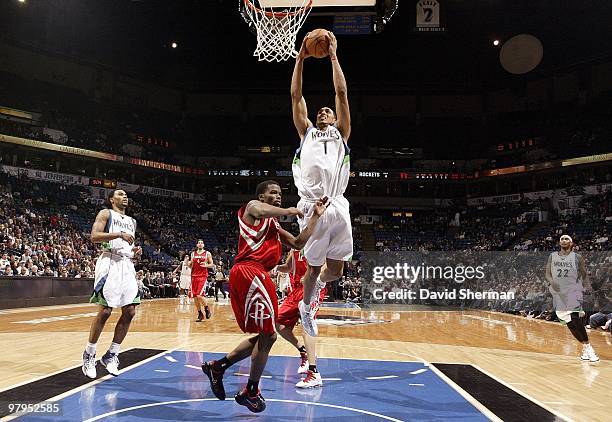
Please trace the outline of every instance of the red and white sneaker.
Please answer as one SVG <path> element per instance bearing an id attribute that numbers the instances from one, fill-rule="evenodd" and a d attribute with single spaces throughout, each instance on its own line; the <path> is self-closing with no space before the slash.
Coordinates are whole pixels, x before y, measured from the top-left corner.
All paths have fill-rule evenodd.
<path id="1" fill-rule="evenodd" d="M 308 370 L 306 373 L 306 377 L 295 385 L 298 388 L 314 388 L 322 386 L 322 379 L 320 373 Z"/>
<path id="2" fill-rule="evenodd" d="M 309 363 L 307 354 L 305 353 L 300 353 L 301 362 L 297 372 L 299 373 L 297 374 L 303 374 L 307 372 L 309 367 Z"/>

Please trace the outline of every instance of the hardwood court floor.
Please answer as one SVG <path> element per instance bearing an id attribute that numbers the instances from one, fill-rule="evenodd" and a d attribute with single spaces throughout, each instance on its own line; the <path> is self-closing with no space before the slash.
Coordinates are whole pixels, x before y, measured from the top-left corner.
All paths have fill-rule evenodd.
<path id="1" fill-rule="evenodd" d="M 320 327 L 318 355 L 322 357 L 339 358 L 456 363 L 472 364 L 505 384 L 540 403 L 544 407 L 573 420 L 596 421 L 609 420 L 609 388 L 612 383 L 612 337 L 600 331 L 590 332 L 591 342 L 602 360 L 595 364 L 583 363 L 578 360 L 579 346 L 567 329 L 559 324 L 485 311 L 413 311 L 405 310 L 379 311 L 321 308 L 321 318 L 331 315 L 377 321 L 373 323 L 347 326 L 324 325 Z M 0 342 L 4 347 L 0 360 L 0 389 L 79 365 L 91 321 L 97 310 L 94 305 L 85 304 L 0 311 Z M 178 299 L 147 300 L 139 307 L 130 332 L 123 345 L 124 350 L 132 347 L 217 352 L 228 352 L 243 336 L 233 319 L 231 308 L 227 303 L 212 304 L 213 318 L 196 324 L 193 306 L 179 304 Z M 99 342 L 99 356 L 108 348 L 119 312 L 114 311 Z M 296 351 L 280 337 L 271 354 L 294 356 Z"/>

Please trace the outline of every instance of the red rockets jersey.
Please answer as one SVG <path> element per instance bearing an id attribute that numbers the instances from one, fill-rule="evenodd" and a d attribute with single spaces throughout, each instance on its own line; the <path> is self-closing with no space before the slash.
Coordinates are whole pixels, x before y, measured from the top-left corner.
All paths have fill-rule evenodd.
<path id="1" fill-rule="evenodd" d="M 292 249 L 291 253 L 293 254 L 292 261 L 292 268 L 290 272 L 291 287 L 293 288 L 300 287 L 302 278 L 307 270 L 308 264 L 306 259 L 300 250 L 294 250 Z"/>
<path id="2" fill-rule="evenodd" d="M 196 278 L 201 278 L 199 277 L 208 278 L 208 270 L 205 266 L 207 262 L 207 251 L 205 250 L 200 254 L 197 250 L 192 253 L 192 260 L 191 277 Z"/>
<path id="3" fill-rule="evenodd" d="M 238 212 L 239 231 L 238 252 L 234 262 L 235 264 L 248 262 L 256 264 L 262 267 L 266 271 L 272 270 L 278 263 L 281 257 L 282 250 L 279 233 L 280 226 L 276 219 L 271 217 L 257 220 L 255 225 L 251 225 L 245 222 L 243 218 L 246 206 L 243 206 Z"/>

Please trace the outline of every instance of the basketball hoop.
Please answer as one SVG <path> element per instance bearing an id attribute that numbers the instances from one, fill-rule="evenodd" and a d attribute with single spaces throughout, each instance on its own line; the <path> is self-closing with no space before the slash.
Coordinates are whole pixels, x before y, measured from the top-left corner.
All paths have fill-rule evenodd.
<path id="1" fill-rule="evenodd" d="M 263 3 L 259 0 L 240 0 L 245 6 L 241 8 L 243 17 L 250 27 L 254 28 L 257 36 L 257 46 L 253 54 L 259 61 L 278 62 L 297 57 L 298 53 L 295 48 L 297 34 L 310 12 L 313 0 L 295 0 L 293 6 L 283 7 L 273 7 L 274 0 L 268 0 Z"/>

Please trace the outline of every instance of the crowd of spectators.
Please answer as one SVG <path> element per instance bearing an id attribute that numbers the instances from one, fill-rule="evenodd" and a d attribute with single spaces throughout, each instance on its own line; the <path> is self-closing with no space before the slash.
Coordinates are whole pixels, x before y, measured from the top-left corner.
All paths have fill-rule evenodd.
<path id="1" fill-rule="evenodd" d="M 557 249 L 560 234 L 569 234 L 575 239 L 577 252 L 586 254 L 592 285 L 586 296 L 593 311 L 607 309 L 599 292 L 609 289 L 612 260 L 607 257 L 612 210 L 609 192 L 584 197 L 577 213 L 556 212 L 547 201 L 522 200 L 516 203 L 447 208 L 434 212 L 417 214 L 413 217 L 385 218 L 374 226 L 377 250 L 389 258 L 399 260 L 404 254 L 443 251 L 472 254 L 468 258 L 482 257 L 483 253 L 502 253 L 491 269 L 495 268 L 485 282 L 461 286 L 478 291 L 506 291 L 514 293 L 514 299 L 451 301 L 435 301 L 439 305 L 479 308 L 521 314 L 535 318 L 554 319 L 551 296 L 543 280 L 542 263 L 551 251 Z M 89 200 L 87 188 L 14 177 L 0 172 L 0 269 L 3 276 L 93 277 L 98 249 L 87 240 L 93 217 L 101 205 Z M 141 243 L 146 251 L 144 259 L 137 264 L 139 280 L 147 297 L 173 297 L 177 295 L 178 273 L 173 272 L 183 255 L 192 251 L 198 238 L 203 238 L 216 266 L 226 279 L 233 262 L 237 245 L 236 207 L 229 207 L 216 202 L 195 202 L 172 198 L 161 198 L 135 193 L 131 195 L 130 213 L 139 221 Z M 371 299 L 365 293 L 362 271 L 364 260 L 362 245 L 364 227 L 354 215 L 355 256 L 346 266 L 342 278 L 330 284 L 328 299 L 360 303 Z M 447 281 L 430 281 L 422 287 L 440 289 L 453 287 Z M 539 257 L 539 263 L 517 264 L 517 257 Z M 542 212 L 549 212 L 549 221 L 539 221 L 536 217 Z M 287 230 L 296 231 L 295 222 L 283 223 Z M 397 290 L 407 287 L 400 283 L 387 288 Z M 423 300 L 422 304 L 433 304 L 433 301 Z"/>

